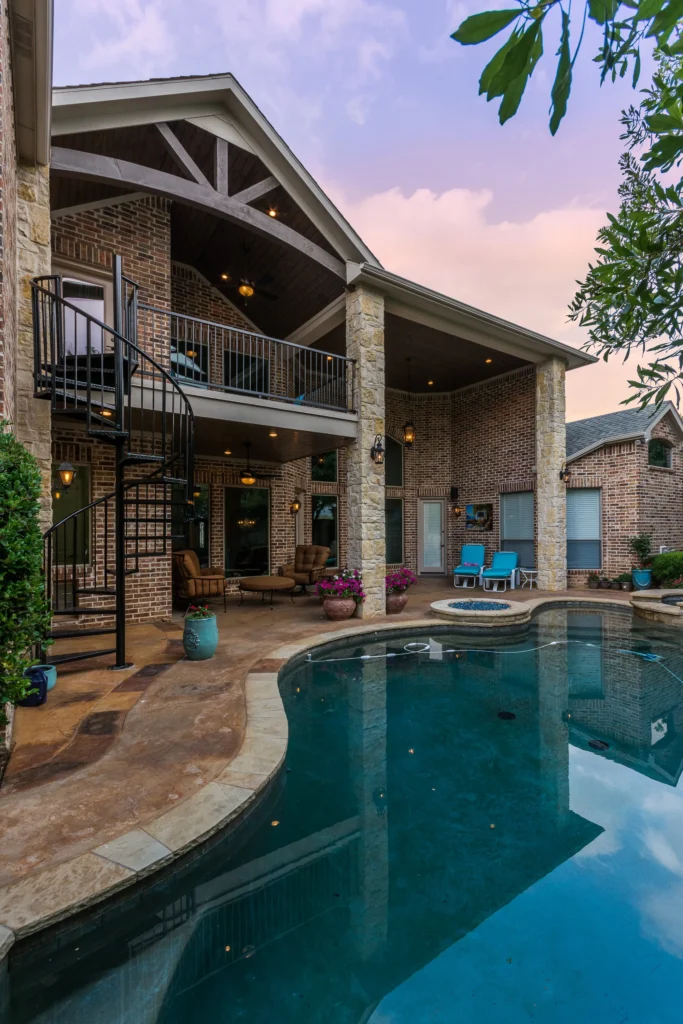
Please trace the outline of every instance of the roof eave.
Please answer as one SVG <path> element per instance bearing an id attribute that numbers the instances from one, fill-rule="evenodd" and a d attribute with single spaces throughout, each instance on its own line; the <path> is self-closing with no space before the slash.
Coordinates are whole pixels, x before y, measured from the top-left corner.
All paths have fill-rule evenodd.
<path id="1" fill-rule="evenodd" d="M 50 160 L 52 68 L 53 46 L 53 0 L 10 0 L 10 41 L 12 56 L 15 132 L 18 158 L 30 164 L 45 166 Z"/>
<path id="2" fill-rule="evenodd" d="M 624 443 L 635 440 L 646 440 L 646 431 L 639 431 L 639 432 L 607 437 L 601 439 L 566 457 L 566 463 L 572 462 L 589 454 L 606 445 Z"/>
<path id="3" fill-rule="evenodd" d="M 471 340 L 478 340 L 470 332 L 480 333 L 485 343 L 495 347 L 497 340 L 501 346 L 507 342 L 507 349 L 532 362 L 538 363 L 553 356 L 563 358 L 569 370 L 592 364 L 598 361 L 596 357 L 478 309 L 380 268 L 366 264 L 348 264 L 347 269 L 347 281 L 349 285 L 365 283 L 382 291 L 396 300 L 451 324 L 455 329 L 451 333 L 463 332 L 462 336 L 467 337 L 469 328 Z"/>

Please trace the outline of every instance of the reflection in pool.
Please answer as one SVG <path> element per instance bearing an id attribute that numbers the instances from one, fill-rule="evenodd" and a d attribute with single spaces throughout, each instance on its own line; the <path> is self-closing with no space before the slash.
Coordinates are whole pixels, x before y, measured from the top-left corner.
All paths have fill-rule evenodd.
<path id="1" fill-rule="evenodd" d="M 240 828 L 169 877 L 38 944 L 19 945 L 12 954 L 2 1007 L 10 1024 L 190 1024 L 218 1021 L 400 1024 L 419 1021 L 487 1024 L 591 1020 L 656 1024 L 678 1020 L 683 979 L 683 800 L 677 788 L 683 758 L 683 652 L 665 627 L 634 626 L 623 612 L 543 611 L 524 634 L 498 638 L 493 653 L 489 636 L 465 643 L 447 632 L 323 648 L 288 671 L 281 684 L 291 728 L 286 768 L 272 792 Z"/>

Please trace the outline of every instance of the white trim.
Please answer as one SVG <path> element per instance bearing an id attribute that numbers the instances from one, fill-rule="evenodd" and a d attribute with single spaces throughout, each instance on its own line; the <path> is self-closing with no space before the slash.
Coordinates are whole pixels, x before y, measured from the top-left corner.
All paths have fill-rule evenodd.
<path id="1" fill-rule="evenodd" d="M 49 164 L 50 156 L 53 32 L 53 9 L 52 0 L 10 0 L 9 7 L 12 82 L 14 93 L 14 118 L 17 152 L 21 159 L 44 166 Z M 3 69 L 8 76 L 8 85 L 10 68 Z M 20 31 L 22 39 L 16 39 Z M 30 48 L 26 44 L 30 39 Z"/>
<path id="2" fill-rule="evenodd" d="M 141 199 L 148 198 L 149 193 L 137 192 L 133 192 L 120 196 L 107 198 L 84 203 L 58 209 L 50 210 L 51 218 L 58 218 L 69 215 L 101 209 L 110 206 L 114 206 L 137 201 Z"/>
<path id="3" fill-rule="evenodd" d="M 113 327 L 114 315 L 113 292 L 113 279 L 111 270 L 57 254 L 53 256 L 52 267 L 52 273 L 58 275 L 63 279 L 78 280 L 103 287 L 104 293 L 104 305 L 105 311 L 104 322 L 108 327 Z"/>

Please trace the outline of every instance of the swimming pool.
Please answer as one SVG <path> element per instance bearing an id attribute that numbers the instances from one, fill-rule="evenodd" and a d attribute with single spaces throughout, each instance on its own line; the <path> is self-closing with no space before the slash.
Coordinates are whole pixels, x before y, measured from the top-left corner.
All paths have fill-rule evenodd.
<path id="1" fill-rule="evenodd" d="M 683 800 L 678 782 L 683 764 L 683 652 L 673 631 L 649 624 L 637 625 L 623 612 L 555 608 L 539 613 L 526 632 L 464 641 L 444 627 L 430 633 L 330 644 L 288 668 L 280 683 L 291 731 L 285 769 L 264 801 L 237 829 L 165 878 L 69 926 L 13 949 L 0 1003 L 0 1018 L 14 1024 L 199 1024 L 207 1021 L 401 1024 L 418 1021 L 470 1024 L 573 1023 L 581 1019 L 656 1024 L 678 1020 L 683 978 Z"/>

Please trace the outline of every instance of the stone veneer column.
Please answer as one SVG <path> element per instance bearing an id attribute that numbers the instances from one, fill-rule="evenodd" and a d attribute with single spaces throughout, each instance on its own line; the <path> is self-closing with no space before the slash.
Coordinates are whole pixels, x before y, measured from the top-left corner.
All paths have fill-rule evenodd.
<path id="1" fill-rule="evenodd" d="M 51 414 L 49 401 L 34 399 L 31 279 L 36 276 L 49 275 L 51 268 L 49 183 L 49 169 L 44 166 L 36 167 L 20 164 L 17 173 L 17 345 L 16 372 L 16 419 L 15 430 L 17 438 L 37 459 L 43 480 L 40 523 L 43 530 L 48 529 L 52 523 L 51 480 L 52 455 L 51 446 Z"/>
<path id="2" fill-rule="evenodd" d="M 385 615 L 384 577 L 386 572 L 385 537 L 385 508 L 384 465 L 378 466 L 371 459 L 370 450 L 378 433 L 384 439 L 385 419 L 384 297 L 360 284 L 346 294 L 346 355 L 356 360 L 355 394 L 359 420 L 357 442 L 348 448 L 348 567 L 362 570 L 366 597 L 365 605 L 358 605 L 358 616 Z"/>
<path id="3" fill-rule="evenodd" d="M 552 358 L 536 368 L 536 503 L 538 587 L 543 590 L 558 591 L 566 589 L 567 583 L 566 558 L 566 486 L 559 477 L 566 457 L 565 398 L 565 362 L 558 358 Z"/>

